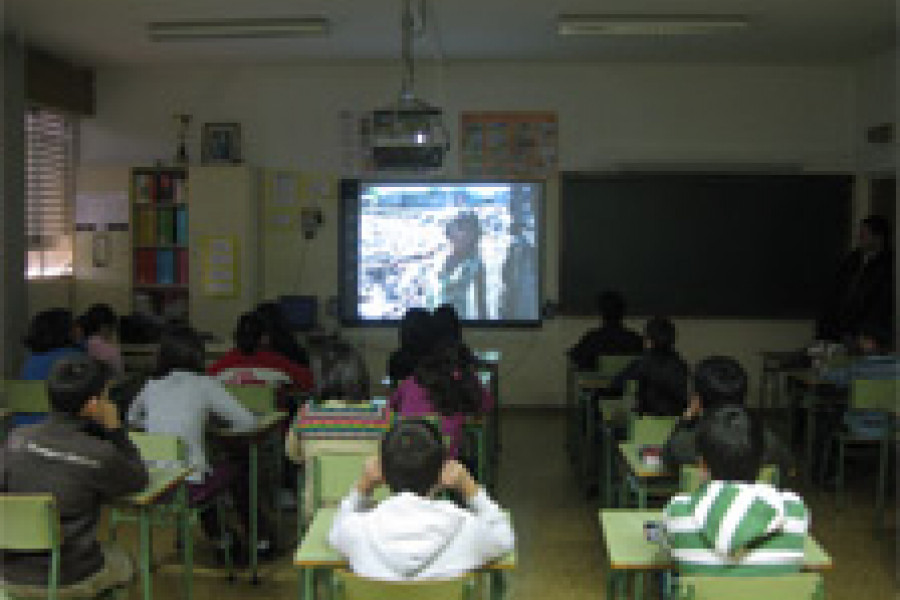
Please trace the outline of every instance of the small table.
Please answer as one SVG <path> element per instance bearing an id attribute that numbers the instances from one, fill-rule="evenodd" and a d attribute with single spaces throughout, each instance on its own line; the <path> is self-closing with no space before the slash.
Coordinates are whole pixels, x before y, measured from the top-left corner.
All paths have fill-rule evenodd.
<path id="1" fill-rule="evenodd" d="M 625 466 L 625 473 L 620 490 L 620 504 L 624 509 L 627 496 L 627 488 L 629 484 L 634 488 L 638 496 L 638 509 L 646 509 L 648 490 L 654 484 L 671 478 L 675 475 L 667 470 L 664 465 L 654 466 L 648 465 L 641 460 L 640 453 L 640 444 L 629 442 L 623 442 L 618 445 L 621 459 Z"/>
<path id="2" fill-rule="evenodd" d="M 781 403 L 781 374 L 791 370 L 790 364 L 796 365 L 800 356 L 804 355 L 803 351 L 794 350 L 792 351 L 761 351 L 762 369 L 760 380 L 759 399 L 759 406 L 764 409 L 768 407 L 777 408 Z M 769 395 L 770 389 L 774 387 L 773 394 Z"/>
<path id="3" fill-rule="evenodd" d="M 139 515 L 139 534 L 140 540 L 139 567 L 141 574 L 143 596 L 144 600 L 152 600 L 152 554 L 150 529 L 151 525 L 150 510 L 163 499 L 167 499 L 170 492 L 177 488 L 178 524 L 182 539 L 182 545 L 185 593 L 188 600 L 192 600 L 193 544 L 188 513 L 188 500 L 186 480 L 192 471 L 192 468 L 149 468 L 149 485 L 140 492 L 128 496 L 116 502 L 130 508 L 137 508 Z"/>
<path id="4" fill-rule="evenodd" d="M 316 570 L 328 571 L 349 566 L 347 560 L 329 545 L 327 540 L 337 508 L 321 508 L 316 510 L 309 527 L 294 556 L 294 565 L 299 568 L 298 581 L 298 600 L 314 600 L 314 574 Z M 492 600 L 501 600 L 503 591 L 503 573 L 516 567 L 516 550 L 484 566 L 479 571 L 487 572 L 490 578 L 490 594 Z"/>
<path id="5" fill-rule="evenodd" d="M 672 570 L 674 566 L 668 551 L 660 545 L 646 541 L 644 531 L 644 522 L 662 520 L 663 512 L 658 510 L 600 510 L 598 517 L 610 565 L 607 577 L 607 599 L 624 598 L 626 579 L 631 575 L 641 575 L 645 572 Z M 806 571 L 823 571 L 832 568 L 832 559 L 824 549 L 807 534 L 805 542 L 805 554 L 802 569 Z M 635 581 L 635 598 L 643 599 L 642 576 Z"/>
<path id="6" fill-rule="evenodd" d="M 259 447 L 263 440 L 273 433 L 289 417 L 287 413 L 278 411 L 258 416 L 255 425 L 252 429 L 238 431 L 225 429 L 216 431 L 215 435 L 224 438 L 236 439 L 248 444 L 249 450 L 249 466 L 250 470 L 249 485 L 250 562 L 251 581 L 254 585 L 259 583 L 258 572 L 258 465 Z M 276 534 L 280 532 L 281 509 L 276 509 L 276 515 L 279 522 L 276 525 Z M 279 476 L 281 462 L 279 457 L 278 464 L 278 470 Z M 282 456 L 280 451 L 277 456 Z"/>

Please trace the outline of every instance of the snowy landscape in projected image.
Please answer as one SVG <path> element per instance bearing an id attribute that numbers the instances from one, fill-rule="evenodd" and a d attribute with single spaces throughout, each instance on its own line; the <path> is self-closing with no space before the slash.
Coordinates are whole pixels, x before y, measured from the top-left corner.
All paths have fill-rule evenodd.
<path id="1" fill-rule="evenodd" d="M 384 184 L 371 183 L 361 186 L 357 267 L 358 317 L 364 320 L 398 319 L 411 307 L 434 308 L 442 304 L 452 304 L 464 320 L 495 321 L 536 321 L 539 317 L 539 259 L 537 233 L 538 214 L 541 186 L 535 183 L 502 183 Z"/>

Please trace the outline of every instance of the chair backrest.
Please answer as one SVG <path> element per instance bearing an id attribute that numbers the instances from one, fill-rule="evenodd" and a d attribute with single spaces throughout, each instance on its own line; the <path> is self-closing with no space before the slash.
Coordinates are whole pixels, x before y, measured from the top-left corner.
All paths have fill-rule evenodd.
<path id="1" fill-rule="evenodd" d="M 824 600 L 824 589 L 821 575 L 816 573 L 798 573 L 765 577 L 701 576 L 680 575 L 678 600 L 758 600 L 762 598 L 766 600 Z"/>
<path id="2" fill-rule="evenodd" d="M 682 465 L 680 475 L 680 484 L 679 488 L 682 493 L 691 494 L 701 487 L 702 475 L 700 468 L 694 465 Z M 779 470 L 777 465 L 762 465 L 756 481 L 759 483 L 765 483 L 776 486 L 780 483 Z"/>
<path id="3" fill-rule="evenodd" d="M 57 507 L 53 496 L 48 494 L 27 495 L 13 494 L 0 494 L 0 549 L 24 551 L 50 551 L 51 564 L 48 576 L 48 598 L 52 600 L 56 599 L 60 562 L 60 521 Z"/>
<path id="4" fill-rule="evenodd" d="M 312 457 L 313 481 L 312 500 L 314 508 L 334 506 L 346 495 L 357 481 L 363 471 L 364 464 L 370 455 L 349 453 L 339 454 L 322 454 Z M 377 500 L 387 496 L 386 489 L 383 485 L 373 495 Z"/>
<path id="5" fill-rule="evenodd" d="M 654 445 L 663 445 L 667 440 L 677 421 L 676 417 L 642 416 L 644 417 L 635 417 L 631 420 L 629 430 L 629 441 L 639 444 Z"/>
<path id="6" fill-rule="evenodd" d="M 616 375 L 620 372 L 633 361 L 640 357 L 636 355 L 600 355 L 597 360 L 597 371 L 600 376 L 611 377 Z"/>
<path id="7" fill-rule="evenodd" d="M 0 395 L 4 400 L 3 408 L 11 412 L 24 413 L 47 413 L 50 409 L 49 398 L 45 381 L 16 380 L 0 380 L 1 391 Z"/>
<path id="8" fill-rule="evenodd" d="M 470 574 L 451 579 L 394 582 L 363 578 L 343 570 L 336 572 L 335 584 L 337 600 L 466 600 L 474 596 L 474 576 Z"/>
<path id="9" fill-rule="evenodd" d="M 227 385 L 225 386 L 240 403 L 253 413 L 258 415 L 272 413 L 276 408 L 276 392 L 274 388 L 266 385 Z"/>
<path id="10" fill-rule="evenodd" d="M 184 460 L 187 455 L 187 449 L 185 443 L 177 435 L 137 432 L 130 432 L 129 437 L 138 449 L 143 461 L 175 461 Z"/>
<path id="11" fill-rule="evenodd" d="M 852 381 L 850 402 L 851 408 L 898 413 L 898 379 L 856 379 Z"/>

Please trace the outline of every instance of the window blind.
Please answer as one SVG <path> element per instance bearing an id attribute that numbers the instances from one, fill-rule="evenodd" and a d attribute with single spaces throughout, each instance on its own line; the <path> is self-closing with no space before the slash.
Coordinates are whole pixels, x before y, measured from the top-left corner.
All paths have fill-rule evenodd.
<path id="1" fill-rule="evenodd" d="M 26 201 L 27 277 L 32 278 L 71 275 L 73 261 L 72 220 L 74 185 L 74 120 L 63 113 L 43 108 L 32 108 L 26 111 L 25 135 L 26 139 Z"/>

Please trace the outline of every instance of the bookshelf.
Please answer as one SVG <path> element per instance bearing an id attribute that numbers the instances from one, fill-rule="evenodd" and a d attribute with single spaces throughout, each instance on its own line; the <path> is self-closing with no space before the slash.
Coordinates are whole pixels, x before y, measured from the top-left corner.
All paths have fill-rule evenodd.
<path id="1" fill-rule="evenodd" d="M 181 168 L 162 167 L 158 168 L 135 168 L 131 170 L 131 186 L 133 268 L 132 273 L 133 305 L 136 310 L 168 318 L 187 319 L 189 303 L 189 287 L 188 170 Z"/>

